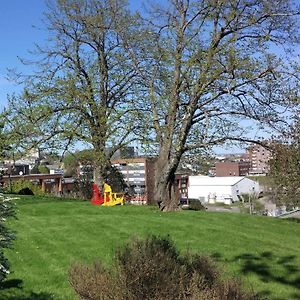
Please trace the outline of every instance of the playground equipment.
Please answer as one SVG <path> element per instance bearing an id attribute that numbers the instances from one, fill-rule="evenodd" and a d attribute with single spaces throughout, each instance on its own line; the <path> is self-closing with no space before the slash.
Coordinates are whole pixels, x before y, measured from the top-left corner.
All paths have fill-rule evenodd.
<path id="1" fill-rule="evenodd" d="M 113 192 L 111 186 L 105 182 L 104 187 L 104 196 L 102 196 L 98 186 L 96 185 L 98 184 L 93 183 L 93 197 L 91 201 L 92 204 L 95 205 L 111 206 L 118 205 L 124 205 L 124 194 L 122 193 L 117 193 Z"/>

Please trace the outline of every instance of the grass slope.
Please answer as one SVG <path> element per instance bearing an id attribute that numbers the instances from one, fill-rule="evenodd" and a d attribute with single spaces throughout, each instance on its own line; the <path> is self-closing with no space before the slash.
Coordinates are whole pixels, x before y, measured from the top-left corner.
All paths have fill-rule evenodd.
<path id="1" fill-rule="evenodd" d="M 212 255 L 228 273 L 237 275 L 242 277 L 246 285 L 252 287 L 267 299 L 300 299 L 300 269 L 300 223 L 263 217 L 256 217 L 248 215 L 185 211 L 173 213 L 162 213 L 154 207 L 139 207 L 135 206 L 113 207 L 96 207 L 87 202 L 59 200 L 50 198 L 43 198 L 24 197 L 17 201 L 18 213 L 18 219 L 10 221 L 11 227 L 18 233 L 13 249 L 6 252 L 11 262 L 13 272 L 9 277 L 0 293 L 0 299 L 25 299 L 46 300 L 59 299 L 63 300 L 76 298 L 68 283 L 67 273 L 70 266 L 73 262 L 79 261 L 89 263 L 98 258 L 107 264 L 112 262 L 114 249 L 123 245 L 126 240 L 133 235 L 142 236 L 149 234 L 170 235 L 181 251 L 197 252 Z"/>

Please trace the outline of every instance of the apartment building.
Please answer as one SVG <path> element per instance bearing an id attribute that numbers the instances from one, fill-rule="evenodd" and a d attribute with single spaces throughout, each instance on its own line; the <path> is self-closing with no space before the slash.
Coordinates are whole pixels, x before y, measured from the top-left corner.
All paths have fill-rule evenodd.
<path id="1" fill-rule="evenodd" d="M 125 158 L 112 160 L 112 165 L 118 168 L 123 175 L 126 183 L 127 183 L 133 195 L 130 199 L 130 202 L 134 204 L 156 204 L 154 197 L 155 171 L 156 158 L 141 157 L 139 158 Z"/>
<path id="2" fill-rule="evenodd" d="M 223 162 L 216 162 L 215 165 L 215 176 L 219 177 L 224 176 L 244 176 L 249 175 L 250 169 L 250 162 L 248 161 L 225 161 Z"/>
<path id="3" fill-rule="evenodd" d="M 269 171 L 269 161 L 271 158 L 271 153 L 269 150 L 262 146 L 257 144 L 253 144 L 246 150 L 250 163 L 250 174 L 254 174 L 252 175 L 259 174 L 267 174 Z"/>

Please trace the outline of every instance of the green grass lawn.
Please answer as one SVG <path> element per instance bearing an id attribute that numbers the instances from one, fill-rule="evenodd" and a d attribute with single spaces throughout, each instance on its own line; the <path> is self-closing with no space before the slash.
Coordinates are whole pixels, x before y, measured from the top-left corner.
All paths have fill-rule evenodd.
<path id="1" fill-rule="evenodd" d="M 60 299 L 77 299 L 68 283 L 68 271 L 72 263 L 78 261 L 86 263 L 99 259 L 107 264 L 112 264 L 114 249 L 123 245 L 132 235 L 143 236 L 149 234 L 170 235 L 181 251 L 199 252 L 213 256 L 219 263 L 226 273 L 237 275 L 243 279 L 246 286 L 252 287 L 267 299 L 300 299 L 300 223 L 264 217 L 225 213 L 185 211 L 172 213 L 161 213 L 157 208 L 140 206 L 96 207 L 87 202 L 60 200 L 49 198 L 36 198 L 28 196 L 17 200 L 18 218 L 9 222 L 10 226 L 16 231 L 17 237 L 14 243 L 14 248 L 6 252 L 12 266 L 12 271 L 0 293 L 0 299 L 37 299 L 41 300 Z"/>

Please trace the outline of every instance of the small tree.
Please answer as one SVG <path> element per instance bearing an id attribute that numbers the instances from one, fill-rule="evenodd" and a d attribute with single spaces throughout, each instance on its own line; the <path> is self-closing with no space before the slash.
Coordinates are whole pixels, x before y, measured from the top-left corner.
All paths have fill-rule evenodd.
<path id="1" fill-rule="evenodd" d="M 300 125 L 299 121 L 297 124 L 291 127 L 290 131 L 285 134 L 287 138 L 281 140 L 281 142 L 273 145 L 273 157 L 270 161 L 270 175 L 272 182 L 272 188 L 274 197 L 277 204 L 283 204 L 291 207 L 300 206 L 300 135 L 299 133 Z"/>
<path id="2" fill-rule="evenodd" d="M 41 175 L 42 174 L 50 174 L 50 170 L 47 166 L 43 165 L 39 165 L 38 168 L 38 169 Z"/>
<path id="3" fill-rule="evenodd" d="M 0 194 L 0 283 L 4 280 L 6 276 L 9 272 L 9 263 L 7 259 L 4 254 L 4 249 L 8 248 L 12 246 L 12 241 L 13 241 L 15 237 L 13 232 L 7 228 L 7 227 L 5 223 L 7 219 L 7 218 L 15 216 L 15 207 L 13 203 L 11 198 L 6 197 L 2 194 Z"/>
<path id="4" fill-rule="evenodd" d="M 261 212 L 263 211 L 263 206 L 262 204 L 258 202 L 258 197 L 259 197 L 257 193 L 252 193 L 250 194 L 246 193 L 242 193 L 241 196 L 243 203 L 247 203 L 249 206 L 249 214 L 251 214 Z"/>
<path id="5" fill-rule="evenodd" d="M 39 169 L 39 165 L 34 165 L 34 166 L 31 170 L 31 174 L 40 174 L 41 173 Z"/>

